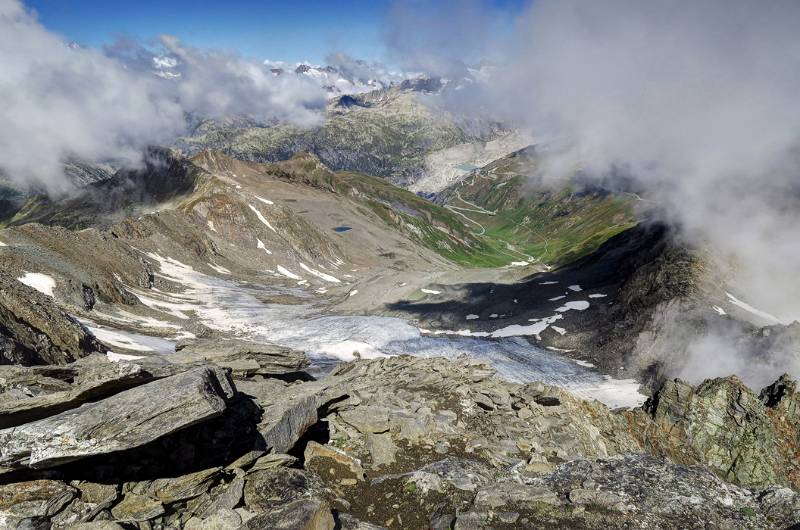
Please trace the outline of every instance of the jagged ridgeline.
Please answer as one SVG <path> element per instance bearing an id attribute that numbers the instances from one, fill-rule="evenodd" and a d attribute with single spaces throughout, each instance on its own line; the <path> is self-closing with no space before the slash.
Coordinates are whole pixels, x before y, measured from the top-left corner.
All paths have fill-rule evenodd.
<path id="1" fill-rule="evenodd" d="M 31 196 L 4 220 L 4 226 L 19 226 L 30 223 L 57 225 L 72 229 L 107 228 L 116 222 L 175 205 L 180 211 L 189 212 L 195 206 L 213 197 L 222 198 L 225 194 L 236 196 L 230 185 L 218 180 L 219 175 L 245 173 L 277 179 L 299 187 L 311 187 L 333 193 L 339 200 L 355 203 L 366 216 L 375 217 L 420 244 L 460 265 L 493 267 L 534 258 L 525 252 L 540 250 L 541 242 L 536 241 L 531 230 L 506 230 L 516 221 L 507 218 L 496 231 L 482 233 L 456 209 L 434 203 L 377 177 L 349 171 L 332 171 L 311 154 L 301 153 L 286 161 L 268 164 L 239 161 L 216 151 L 205 151 L 189 160 L 164 149 L 151 149 L 147 154 L 143 168 L 120 170 L 111 177 L 75 190 L 70 196 L 53 199 L 45 195 Z M 579 224 L 567 237 L 587 237 L 592 243 L 614 232 L 614 226 L 600 234 L 592 233 L 597 225 L 584 226 Z M 570 252 L 583 252 L 592 247 L 584 240 L 577 251 L 570 246 Z M 576 222 L 572 213 L 562 213 L 556 217 L 566 216 L 571 227 Z M 555 249 L 544 257 L 566 257 Z M 514 193 L 521 192 L 517 182 L 507 188 Z M 630 222 L 624 213 L 617 212 L 618 216 Z"/>

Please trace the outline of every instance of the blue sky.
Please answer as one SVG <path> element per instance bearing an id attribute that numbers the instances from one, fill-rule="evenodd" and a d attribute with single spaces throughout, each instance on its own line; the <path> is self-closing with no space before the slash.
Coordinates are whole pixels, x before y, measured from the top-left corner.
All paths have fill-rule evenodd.
<path id="1" fill-rule="evenodd" d="M 347 0 L 327 1 L 321 0 L 289 1 L 241 0 L 214 1 L 204 0 L 142 0 L 120 1 L 98 0 L 25 0 L 25 4 L 37 12 L 42 23 L 68 40 L 95 47 L 112 42 L 118 36 L 127 36 L 146 41 L 160 34 L 170 34 L 193 46 L 237 50 L 243 54 L 262 59 L 321 62 L 330 51 L 343 51 L 355 57 L 371 60 L 383 60 L 385 55 L 382 34 L 384 20 L 391 7 L 391 0 Z M 490 8 L 518 7 L 524 0 L 486 0 Z"/>
<path id="2" fill-rule="evenodd" d="M 98 0 L 26 0 L 25 4 L 36 11 L 45 26 L 71 40 L 90 46 L 98 46 L 111 42 L 120 34 L 146 40 L 160 34 L 171 34 L 194 46 L 237 50 L 245 55 L 274 60 L 321 62 L 330 50 L 343 51 L 365 59 L 380 59 L 383 54 L 381 43 L 381 26 L 390 4 L 389 0 L 343 0 L 332 2 L 318 0 L 286 2 L 247 0 L 211 1 L 203 0 L 146 0 L 120 1 Z"/>

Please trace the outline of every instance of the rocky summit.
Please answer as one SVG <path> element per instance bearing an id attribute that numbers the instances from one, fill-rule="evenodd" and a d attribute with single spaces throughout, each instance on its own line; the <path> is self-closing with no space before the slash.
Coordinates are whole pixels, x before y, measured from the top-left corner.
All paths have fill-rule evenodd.
<path id="1" fill-rule="evenodd" d="M 788 528 L 800 513 L 798 435 L 800 395 L 793 380 L 784 376 L 757 395 L 732 376 L 692 386 L 679 380 L 669 381 L 640 409 L 612 410 L 595 401 L 583 401 L 558 388 L 540 383 L 516 384 L 499 379 L 489 365 L 464 357 L 452 360 L 403 356 L 350 362 L 317 381 L 302 370 L 308 364 L 301 353 L 264 344 L 201 342 L 180 348 L 197 356 L 176 355 L 115 362 L 94 354 L 63 365 L 0 366 L 2 425 L 0 432 L 0 522 L 8 529 L 167 529 L 579 528 Z"/>

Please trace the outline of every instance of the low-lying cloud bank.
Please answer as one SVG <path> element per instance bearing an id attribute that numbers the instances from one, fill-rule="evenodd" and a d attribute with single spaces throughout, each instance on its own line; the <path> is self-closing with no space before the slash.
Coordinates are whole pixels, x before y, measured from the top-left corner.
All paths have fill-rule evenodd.
<path id="1" fill-rule="evenodd" d="M 609 2 L 539 0 L 520 19 L 511 59 L 489 88 L 507 116 L 518 115 L 539 134 L 566 144 L 544 169 L 582 168 L 585 173 L 602 176 L 621 171 L 630 175 L 654 195 L 694 241 L 710 244 L 719 252 L 731 256 L 738 265 L 739 286 L 749 302 L 772 313 L 785 322 L 800 319 L 800 280 L 795 273 L 800 259 L 798 202 L 800 198 L 800 62 L 800 4 L 787 0 L 763 3 L 746 0 L 711 0 L 702 2 L 614 0 Z"/>
<path id="2" fill-rule="evenodd" d="M 502 43 L 480 30 L 497 10 L 480 1 L 453 2 L 453 9 L 465 4 L 464 16 L 440 17 L 437 35 L 469 35 L 468 50 L 483 46 L 498 60 L 488 81 L 461 92 L 455 102 L 463 112 L 477 108 L 516 122 L 550 145 L 539 176 L 565 175 L 578 171 L 601 178 L 623 174 L 666 207 L 666 214 L 694 243 L 711 248 L 735 266 L 737 295 L 786 323 L 800 319 L 800 140 L 800 37 L 800 3 L 794 1 L 708 0 L 701 2 L 670 0 L 608 0 L 535 0 L 517 15 L 514 33 Z M 454 70 L 453 46 L 439 54 L 435 48 L 415 45 L 429 40 L 421 36 L 396 48 L 421 65 L 440 68 L 442 76 Z M 698 350 L 700 362 L 714 363 L 709 344 L 718 344 L 717 361 L 725 355 L 724 340 L 710 341 Z M 390 21 L 388 35 L 401 35 L 413 31 L 399 19 Z M 459 21 L 458 28 L 451 28 L 450 20 Z M 464 21 L 477 26 L 472 32 Z"/>
<path id="3" fill-rule="evenodd" d="M 480 42 L 483 33 L 462 24 L 467 19 L 477 26 L 492 18 L 494 11 L 475 14 L 480 2 L 453 2 L 454 6 L 467 5 L 466 15 L 439 18 L 440 34 L 471 34 L 469 49 L 486 45 L 491 55 L 502 58 L 487 81 L 460 92 L 455 102 L 464 113 L 477 108 L 529 128 L 550 147 L 541 170 L 543 174 L 562 175 L 578 170 L 604 179 L 613 174 L 629 176 L 660 201 L 687 233 L 737 260 L 749 303 L 766 308 L 785 322 L 800 319 L 800 282 L 795 273 L 800 256 L 797 231 L 800 227 L 800 105 L 796 104 L 800 93 L 800 4 L 791 0 L 762 3 L 745 0 L 710 0 L 705 2 L 613 0 L 604 3 L 587 0 L 538 0 L 517 16 L 514 35 L 502 41 L 492 37 Z M 453 70 L 453 46 L 447 47 L 442 56 L 421 37 L 422 48 L 406 41 L 398 51 L 444 75 Z M 410 32 L 395 20 L 389 36 Z M 459 20 L 459 27 L 450 31 L 448 20 Z"/>
<path id="4" fill-rule="evenodd" d="M 41 187 L 56 193 L 68 188 L 69 184 L 63 176 L 63 162 L 68 159 L 97 160 L 111 159 L 130 164 L 140 161 L 142 146 L 169 141 L 185 129 L 187 114 L 217 117 L 240 115 L 264 122 L 279 120 L 302 126 L 316 125 L 321 120 L 325 102 L 325 92 L 321 87 L 293 76 L 275 76 L 260 62 L 231 53 L 187 47 L 172 37 L 162 37 L 153 52 L 134 43 L 125 42 L 101 51 L 70 45 L 42 26 L 18 0 L 0 0 L 0 122 L 0 170 L 20 185 Z"/>

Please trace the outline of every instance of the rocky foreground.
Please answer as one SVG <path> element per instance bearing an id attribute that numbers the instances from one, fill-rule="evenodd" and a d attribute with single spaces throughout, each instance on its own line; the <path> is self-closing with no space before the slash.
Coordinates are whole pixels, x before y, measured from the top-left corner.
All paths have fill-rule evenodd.
<path id="1" fill-rule="evenodd" d="M 0 527 L 11 529 L 323 529 L 422 528 L 787 528 L 800 521 L 800 399 L 795 382 L 785 376 L 756 395 L 735 378 L 713 379 L 696 387 L 670 380 L 641 410 L 611 411 L 601 404 L 581 401 L 557 388 L 537 383 L 521 385 L 498 380 L 489 366 L 464 358 L 455 361 L 397 357 L 343 364 L 326 377 L 315 381 L 304 370 L 309 365 L 303 354 L 269 345 L 209 339 L 183 344 L 176 355 L 112 362 L 97 353 L 63 365 L 0 367 Z"/>

